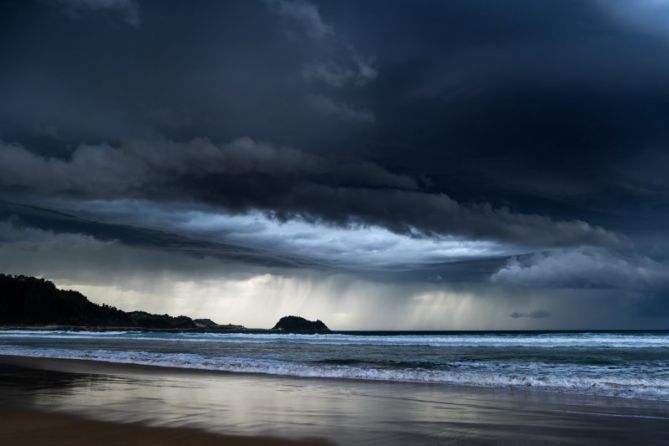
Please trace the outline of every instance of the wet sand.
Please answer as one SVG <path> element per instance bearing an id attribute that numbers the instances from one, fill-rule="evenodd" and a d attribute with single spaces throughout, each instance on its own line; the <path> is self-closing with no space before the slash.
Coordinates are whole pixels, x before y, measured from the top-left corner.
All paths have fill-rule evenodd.
<path id="1" fill-rule="evenodd" d="M 73 423 L 91 423 L 81 418 L 111 423 L 109 429 L 129 429 L 128 434 L 150 427 L 169 428 L 164 435 L 182 438 L 197 432 L 221 435 L 225 437 L 203 437 L 204 444 L 216 444 L 219 439 L 226 444 L 257 444 L 233 442 L 245 440 L 273 444 L 267 438 L 294 440 L 321 438 L 334 444 L 493 445 L 531 444 L 545 445 L 636 444 L 669 444 L 669 404 L 661 402 L 573 396 L 539 392 L 464 388 L 443 385 L 293 378 L 103 363 L 91 361 L 0 357 L 0 406 L 15 414 L 40 413 L 65 417 Z M 0 431 L 0 444 L 21 444 L 21 440 L 11 441 L 4 427 Z M 47 422 L 44 438 L 49 439 Z"/>
<path id="2" fill-rule="evenodd" d="M 113 423 L 90 420 L 75 416 L 15 409 L 0 409 L 0 443 L 6 445 L 65 446 L 89 445 L 104 446 L 173 446 L 180 445 L 203 446 L 221 445 L 240 446 L 300 446 L 327 445 L 326 441 L 310 440 L 287 440 L 263 437 L 246 437 L 215 434 L 187 428 L 173 428 L 149 427 L 138 424 Z"/>

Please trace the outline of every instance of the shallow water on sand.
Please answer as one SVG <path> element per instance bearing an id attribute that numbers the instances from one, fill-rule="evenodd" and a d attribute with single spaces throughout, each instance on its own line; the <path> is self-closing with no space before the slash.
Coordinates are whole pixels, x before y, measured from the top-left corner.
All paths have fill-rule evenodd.
<path id="1" fill-rule="evenodd" d="M 230 434 L 279 436 L 292 438 L 319 437 L 330 439 L 339 444 L 426 444 L 566 444 L 579 445 L 602 444 L 669 444 L 669 405 L 664 402 L 506 390 L 477 389 L 439 384 L 425 384 L 347 380 L 304 379 L 245 374 L 187 371 L 175 369 L 116 365 L 82 361 L 0 358 L 0 390 L 4 403 L 53 411 L 81 414 L 106 421 L 141 422 L 151 425 L 194 427 L 210 431 Z"/>

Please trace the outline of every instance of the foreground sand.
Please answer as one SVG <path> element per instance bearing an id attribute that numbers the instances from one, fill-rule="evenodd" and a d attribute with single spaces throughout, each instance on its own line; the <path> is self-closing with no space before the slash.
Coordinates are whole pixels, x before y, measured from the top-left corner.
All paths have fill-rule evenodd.
<path id="1" fill-rule="evenodd" d="M 12 445 L 57 446 L 64 445 L 127 446 L 161 446 L 184 445 L 201 446 L 208 445 L 251 446 L 257 445 L 280 446 L 295 446 L 322 445 L 327 443 L 316 440 L 286 440 L 273 438 L 233 436 L 212 434 L 191 429 L 178 428 L 149 427 L 136 424 L 127 424 L 93 421 L 71 416 L 14 409 L 0 409 L 0 444 Z"/>
<path id="2" fill-rule="evenodd" d="M 480 389 L 442 385 L 326 379 L 310 379 L 106 363 L 93 361 L 3 356 L 0 350 L 0 445 L 188 445 L 292 445 L 327 444 L 319 440 L 292 441 L 280 439 L 328 439 L 332 444 L 401 446 L 468 445 L 476 446 L 525 445 L 669 445 L 669 403 L 662 401 L 643 401 L 499 389 Z"/>

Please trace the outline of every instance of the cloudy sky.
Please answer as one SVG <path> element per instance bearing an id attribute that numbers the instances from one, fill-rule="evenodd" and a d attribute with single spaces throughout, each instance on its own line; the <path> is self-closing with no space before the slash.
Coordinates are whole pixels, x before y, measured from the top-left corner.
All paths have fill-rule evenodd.
<path id="1" fill-rule="evenodd" d="M 333 329 L 460 329 L 667 328 L 669 320 L 669 86 L 669 1 L 659 0 L 402 0 L 390 1 L 244 0 L 187 2 L 148 0 L 5 0 L 0 2 L 0 272 L 41 276 L 120 308 L 180 314 L 266 328 L 287 313 L 322 319 Z"/>

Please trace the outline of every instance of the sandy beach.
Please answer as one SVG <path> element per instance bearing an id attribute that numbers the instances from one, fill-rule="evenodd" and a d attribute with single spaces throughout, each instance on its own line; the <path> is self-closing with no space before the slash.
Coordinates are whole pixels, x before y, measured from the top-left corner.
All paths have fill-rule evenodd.
<path id="1" fill-rule="evenodd" d="M 278 446 L 300 446 L 327 445 L 326 441 L 310 440 L 288 440 L 264 437 L 249 437 L 214 434 L 193 429 L 181 428 L 150 427 L 138 424 L 129 424 L 95 421 L 75 416 L 7 408 L 0 410 L 0 443 L 10 445 L 33 445 L 37 446 L 82 445 L 114 446 L 118 445 L 139 446 L 171 446 L 182 445 L 203 446 L 208 445 L 253 446 L 259 445 Z"/>
<path id="2" fill-rule="evenodd" d="M 275 377 L 247 374 L 222 373 L 72 360 L 2 357 L 0 361 L 0 391 L 3 395 L 0 441 L 4 444 L 247 444 L 451 444 L 474 445 L 519 444 L 568 444 L 575 445 L 602 444 L 666 444 L 669 440 L 669 408 L 666 403 L 609 398 L 579 397 L 537 392 L 486 390 L 437 385 Z"/>

